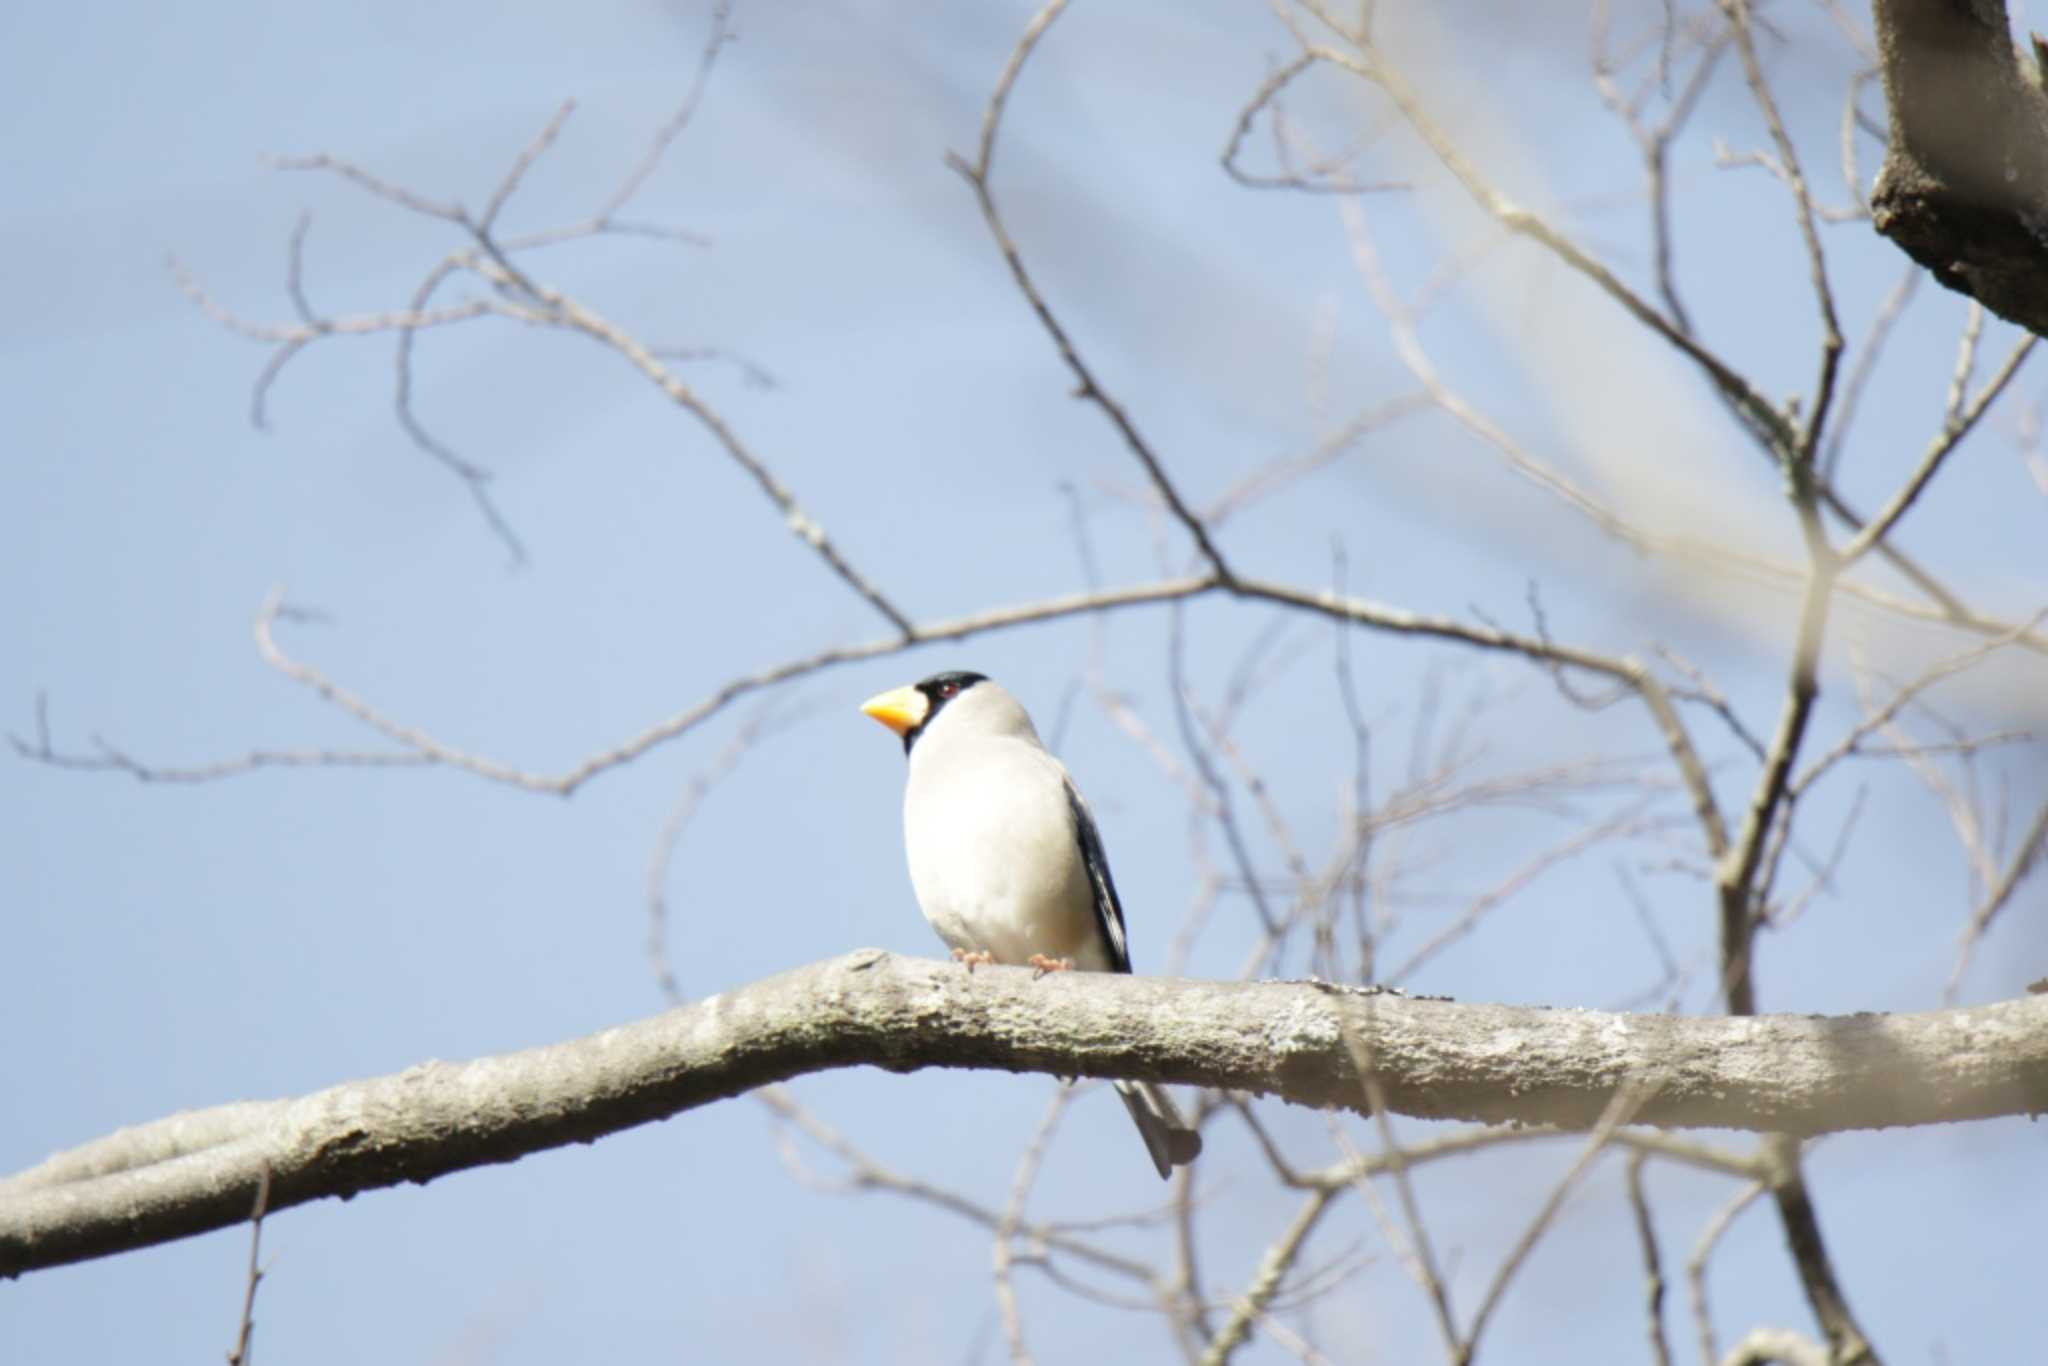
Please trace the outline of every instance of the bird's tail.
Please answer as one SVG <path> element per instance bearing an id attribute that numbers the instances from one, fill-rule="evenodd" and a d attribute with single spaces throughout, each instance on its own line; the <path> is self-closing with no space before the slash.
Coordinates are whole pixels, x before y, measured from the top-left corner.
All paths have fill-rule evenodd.
<path id="1" fill-rule="evenodd" d="M 1201 1152 L 1202 1140 L 1199 1132 L 1187 1126 L 1169 1096 L 1159 1087 L 1143 1081 L 1118 1081 L 1113 1084 L 1137 1127 L 1160 1177 L 1169 1178 L 1172 1166 L 1189 1165 Z"/>

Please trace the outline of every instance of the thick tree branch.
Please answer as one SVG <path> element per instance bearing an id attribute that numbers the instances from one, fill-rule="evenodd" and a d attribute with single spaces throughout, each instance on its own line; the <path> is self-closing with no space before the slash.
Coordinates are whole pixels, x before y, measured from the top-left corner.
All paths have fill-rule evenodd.
<path id="1" fill-rule="evenodd" d="M 267 1169 L 271 1211 L 518 1157 L 660 1119 L 804 1073 L 860 1065 L 904 1072 L 939 1066 L 1158 1080 L 1274 1095 L 1300 1105 L 1360 1109 L 1368 1087 L 1356 1063 L 1363 1043 L 1372 1062 L 1371 1089 L 1389 1109 L 1424 1117 L 1591 1128 L 1624 1085 L 1643 1088 L 1634 1124 L 1812 1133 L 2048 1112 L 2048 997 L 1903 1016 L 1696 1018 L 1465 1004 L 1299 982 L 1225 983 L 1073 973 L 1038 981 L 1023 968 L 978 971 L 864 949 L 586 1038 L 464 1063 L 428 1062 L 391 1076 L 347 1083 L 298 1099 L 230 1106 L 136 1126 L 0 1181 L 0 1277 L 132 1249 L 242 1222 Z"/>
<path id="2" fill-rule="evenodd" d="M 2048 252 L 2043 246 L 2042 225 L 2048 221 L 2048 104 L 2037 81 L 2025 78 L 2013 46 L 2003 0 L 1875 0 L 1872 9 L 1890 121 L 1888 149 L 1872 195 L 1873 224 L 1946 286 L 1978 299 L 1994 312 L 2037 333 L 2048 332 Z"/>

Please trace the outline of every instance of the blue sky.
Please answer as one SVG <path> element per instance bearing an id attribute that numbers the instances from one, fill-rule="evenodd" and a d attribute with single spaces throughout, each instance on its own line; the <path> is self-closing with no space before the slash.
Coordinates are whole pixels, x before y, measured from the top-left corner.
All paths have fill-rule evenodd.
<path id="1" fill-rule="evenodd" d="M 263 747 L 362 746 L 371 736 L 259 662 L 248 623 L 274 585 L 327 619 L 280 627 L 285 648 L 448 744 L 553 773 L 699 699 L 730 676 L 882 630 L 692 423 L 588 341 L 488 322 L 421 341 L 417 404 L 442 438 L 483 465 L 532 562 L 516 571 L 458 483 L 410 446 L 391 418 L 389 339 L 331 341 L 297 358 L 270 392 L 268 431 L 247 421 L 263 349 L 204 320 L 173 287 L 170 254 L 243 315 L 284 319 L 285 241 L 307 211 L 307 290 L 332 313 L 397 307 L 452 236 L 321 175 L 268 169 L 265 157 L 326 151 L 473 208 L 565 97 L 579 109 L 506 214 L 514 230 L 578 218 L 618 181 L 687 86 L 707 24 L 699 4 L 256 6 L 16 6 L 0 18 L 10 306 L 0 324 L 7 453 L 0 466 L 0 719 L 27 735 L 43 695 L 56 741 L 183 765 Z M 6 762 L 0 859 L 12 873 L 0 974 L 0 1171 L 165 1113 L 545 1043 L 661 1009 L 644 948 L 649 851 L 678 794 L 748 716 L 743 709 L 558 801 L 443 770 L 278 771 L 191 787 Z M 1141 504 L 1142 475 L 1035 329 L 945 152 L 966 151 L 1026 7 L 862 4 L 745 7 L 701 109 L 634 211 L 705 235 L 706 247 L 623 240 L 560 250 L 535 269 L 656 344 L 729 348 L 767 370 L 772 387 L 716 362 L 685 370 L 863 569 L 920 620 L 1082 588 L 1076 507 L 1104 582 L 1136 582 L 1185 564 L 1186 547 Z M 268 1226 L 258 1352 L 271 1361 L 1000 1360 L 983 1234 L 927 1207 L 809 1190 L 784 1172 L 765 1113 L 742 1101 L 514 1165 L 290 1211 Z M 1237 110 L 1289 41 L 1259 6 L 1082 6 L 1059 22 L 1014 99 L 996 189 L 1048 295 L 1197 503 L 1411 386 L 1364 294 L 1331 200 L 1244 192 L 1215 163 Z M 949 666 L 1002 678 L 1050 728 L 1098 647 L 1108 685 L 1176 752 L 1161 611 L 1021 631 L 813 676 L 777 697 L 773 732 L 700 809 L 667 875 L 681 988 L 698 996 L 862 945 L 935 953 L 901 869 L 899 747 L 854 710 L 870 692 Z M 1704 588 L 1605 544 L 1441 415 L 1394 424 L 1306 483 L 1228 524 L 1225 548 L 1262 576 L 1326 586 L 1341 542 L 1350 590 L 1405 607 L 1525 624 L 1533 579 L 1558 636 L 1640 655 L 1662 640 L 1709 664 L 1735 704 L 1765 726 L 1782 685 L 1786 601 Z M 1655 519 L 1793 546 L 1773 479 L 1676 360 L 1621 326 L 1612 307 L 1519 248 L 1501 248 L 1423 329 L 1440 365 L 1532 445 L 1595 480 L 1671 479 Z M 1813 1158 L 1815 1192 L 1856 1309 L 1894 1360 L 2017 1360 L 2034 1308 L 2011 1294 L 2021 1232 L 2046 1216 L 2033 1135 L 2013 1122 L 1828 1140 Z M 1863 781 L 1870 791 L 1835 891 L 1761 950 L 1765 1008 L 1814 1012 L 1935 1007 L 1970 890 L 1945 811 L 1895 769 L 1872 766 L 1815 795 L 1808 843 L 1822 855 Z M 1493 171 L 1639 282 L 1647 263 L 1631 153 L 1584 80 L 1584 17 L 1547 7 L 1445 38 L 1415 25 L 1416 81 L 1460 114 Z M 1615 874 L 1627 869 L 1682 964 L 1707 963 L 1712 918 L 1682 841 L 1658 832 L 1560 867 L 1408 985 L 1466 999 L 1610 1007 L 1657 980 L 1657 959 Z M 1814 320 L 1783 194 L 1760 170 L 1715 170 L 1708 136 L 1762 146 L 1753 110 L 1724 72 L 1677 173 L 1685 277 L 1703 332 L 1776 395 L 1810 383 Z M 19 1361 L 202 1360 L 230 1346 L 247 1240 L 237 1230 L 0 1284 L 0 1357 Z M 1642 767 L 1656 737 L 1639 715 L 1575 710 L 1525 665 L 1363 635 L 1352 641 L 1380 791 L 1400 783 L 1428 690 L 1473 727 L 1475 776 L 1597 756 Z M 1053 1083 L 990 1074 L 809 1078 L 796 1094 L 891 1166 L 998 1201 Z M 1634 1360 L 1642 1351 L 1635 1239 L 1612 1163 L 1570 1205 L 1491 1330 L 1505 1361 Z M 1141 971 L 1157 970 L 1200 885 L 1182 792 L 1085 692 L 1058 737 L 1105 830 Z M 2027 376 L 1910 522 L 1905 542 L 1999 612 L 2039 607 L 2047 504 L 2015 442 Z M 1291 623 L 1239 735 L 1313 862 L 1330 848 L 1353 767 L 1323 624 Z M 1444 914 L 1621 797 L 1595 791 L 1401 832 L 1392 959 L 1430 938 Z M 1937 419 L 1963 308 L 1924 282 L 1869 393 L 1843 482 L 1869 506 L 1888 493 Z M 1572 1152 L 1557 1146 L 1431 1171 L 1421 1185 L 1467 1305 Z M 1413 1361 L 1432 1349 L 1425 1307 L 1355 1206 L 1317 1250 L 1366 1266 L 1312 1312 L 1339 1359 Z M 1066 1121 L 1033 1213 L 1078 1219 L 1159 1199 L 1117 1105 L 1093 1094 Z M 1219 1125 L 1204 1163 L 1214 1282 L 1239 1288 L 1292 1212 L 1242 1131 Z M 1024 1306 L 1042 1358 L 1174 1359 L 1154 1320 L 1080 1302 L 1027 1275 Z M 1739 1222 L 1714 1275 L 1724 1341 L 1752 1323 L 1808 1324 L 1768 1219 Z M 1389 270 L 1411 291 L 1470 226 L 1451 197 L 1370 206 Z M 1824 196 L 1843 199 L 1832 136 L 1846 57 L 1773 56 Z M 2039 890 L 2016 900 L 1964 983 L 1964 1001 L 2003 999 L 2043 972 Z M 1270 616 L 1210 602 L 1187 612 L 1191 679 L 1213 700 Z M 1859 338 L 1902 264 L 1854 224 L 1829 233 L 1848 334 Z M 1950 700 L 1981 731 L 2038 721 L 2040 664 L 1992 668 Z M 1655 1167 L 1667 1267 L 1680 1260 L 1727 1184 Z M 1245 898 L 1225 895 L 1187 971 L 1233 973 L 1252 928 Z M 2042 798 L 2038 746 L 1990 755 L 1983 780 L 2017 814 Z M 1938 633 L 1841 630 L 1899 672 L 1960 647 Z M 1700 715 L 1724 803 L 1744 792 L 1754 766 Z M 1320 133 L 1364 117 L 1334 81 L 1298 101 Z M 1824 735 L 1854 720 L 1844 650 L 1828 666 Z M 1320 1116 L 1274 1113 L 1304 1156 L 1330 1152 Z"/>

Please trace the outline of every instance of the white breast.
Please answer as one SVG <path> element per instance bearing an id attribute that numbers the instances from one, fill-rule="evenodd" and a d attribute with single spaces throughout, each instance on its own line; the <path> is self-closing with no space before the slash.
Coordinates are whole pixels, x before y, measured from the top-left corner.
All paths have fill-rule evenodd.
<path id="1" fill-rule="evenodd" d="M 906 844 L 912 883 L 923 912 L 943 940 L 954 949 L 990 952 L 999 963 L 1023 964 L 1035 954 L 1071 959 L 1077 968 L 1105 971 L 1111 966 L 1097 927 L 1093 890 L 1080 850 L 1068 802 L 1065 769 L 1030 736 L 953 733 L 939 724 L 912 749 L 905 803 Z"/>

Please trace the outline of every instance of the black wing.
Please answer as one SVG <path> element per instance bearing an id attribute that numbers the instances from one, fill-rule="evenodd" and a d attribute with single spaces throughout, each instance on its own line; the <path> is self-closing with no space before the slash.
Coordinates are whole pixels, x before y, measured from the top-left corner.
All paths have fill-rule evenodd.
<path id="1" fill-rule="evenodd" d="M 1080 852 L 1093 890 L 1095 914 L 1115 971 L 1129 973 L 1131 966 L 1122 911 L 1101 840 L 1088 808 L 1069 777 L 1064 784 Z"/>

